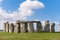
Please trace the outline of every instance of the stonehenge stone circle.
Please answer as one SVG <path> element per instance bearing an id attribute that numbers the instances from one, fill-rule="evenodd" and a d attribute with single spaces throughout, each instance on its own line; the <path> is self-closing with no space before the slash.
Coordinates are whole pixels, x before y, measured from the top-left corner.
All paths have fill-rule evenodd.
<path id="1" fill-rule="evenodd" d="M 34 24 L 32 23 L 36 23 L 37 24 L 36 27 L 36 32 L 39 32 L 37 33 L 42 32 L 43 26 L 41 22 L 39 21 L 21 21 L 17 20 L 15 24 L 11 23 L 8 22 L 4 23 L 4 32 L 15 33 L 23 33 L 27 32 L 25 33 L 29 32 L 33 32 L 31 33 L 35 32 L 34 28 Z M 55 28 L 55 23 L 53 23 L 50 25 L 49 21 L 47 21 L 49 20 L 45 21 L 44 32 L 50 32 L 50 29 L 51 31 L 51 32 L 55 32 L 54 26 Z M 51 26 L 51 29 L 50 28 Z"/>

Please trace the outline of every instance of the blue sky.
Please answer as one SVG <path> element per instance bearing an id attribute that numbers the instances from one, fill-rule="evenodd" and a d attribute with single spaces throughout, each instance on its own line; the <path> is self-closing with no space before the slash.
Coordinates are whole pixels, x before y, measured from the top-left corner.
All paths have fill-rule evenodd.
<path id="1" fill-rule="evenodd" d="M 60 23 L 60 0 L 38 0 L 38 1 L 43 3 L 44 4 L 44 8 L 38 9 L 36 9 L 32 12 L 34 12 L 33 15 L 27 17 L 27 20 L 33 20 L 37 19 L 42 21 L 49 20 L 51 22 L 55 22 Z M 0 6 L 1 7 L 6 11 L 8 12 L 11 11 L 9 12 L 17 11 L 20 6 L 21 3 L 27 0 L 3 0 Z M 60 30 L 57 28 L 56 26 L 56 30 Z M 17 14 L 18 14 L 18 13 L 17 12 Z"/>
<path id="2" fill-rule="evenodd" d="M 26 0 L 3 0 L 2 5 L 3 8 L 8 11 L 8 10 L 13 11 L 17 10 L 21 2 L 22 4 L 22 2 Z"/>

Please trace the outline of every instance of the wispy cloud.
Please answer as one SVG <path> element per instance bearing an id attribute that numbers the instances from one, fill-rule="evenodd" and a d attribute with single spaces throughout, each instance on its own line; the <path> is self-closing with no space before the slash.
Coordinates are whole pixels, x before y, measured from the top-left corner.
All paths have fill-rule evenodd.
<path id="1" fill-rule="evenodd" d="M 33 1 L 27 0 L 25 1 L 19 5 L 21 6 L 16 10 L 18 11 L 8 12 L 1 7 L 0 8 L 0 22 L 1 22 L 0 25 L 1 27 L 2 25 L 1 26 L 2 21 L 1 23 L 2 20 L 3 22 L 8 21 L 13 22 L 11 21 L 22 20 L 26 20 L 28 16 L 32 16 L 34 12 L 33 13 L 32 9 L 39 9 L 44 7 L 44 4 L 43 3 L 38 1 Z M 0 0 L 0 2 L 1 4 L 3 0 Z"/>
<path id="2" fill-rule="evenodd" d="M 0 6 L 1 4 L 3 0 L 0 0 Z"/>

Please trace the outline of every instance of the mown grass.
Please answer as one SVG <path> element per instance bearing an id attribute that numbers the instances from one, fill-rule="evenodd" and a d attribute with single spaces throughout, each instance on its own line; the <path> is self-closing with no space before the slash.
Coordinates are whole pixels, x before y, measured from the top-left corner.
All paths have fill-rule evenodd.
<path id="1" fill-rule="evenodd" d="M 5 33 L 1 32 L 0 35 L 0 40 L 60 40 L 60 33 Z"/>

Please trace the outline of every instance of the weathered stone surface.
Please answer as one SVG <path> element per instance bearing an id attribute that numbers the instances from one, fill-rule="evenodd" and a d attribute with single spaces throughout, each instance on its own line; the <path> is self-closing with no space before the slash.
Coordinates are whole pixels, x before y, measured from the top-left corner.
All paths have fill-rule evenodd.
<path id="1" fill-rule="evenodd" d="M 9 26 L 9 32 L 12 33 L 14 32 L 14 26 L 12 22 Z"/>
<path id="2" fill-rule="evenodd" d="M 4 23 L 4 32 L 8 32 L 13 33 L 14 31 L 14 33 L 27 32 L 34 32 L 34 24 L 32 23 L 37 23 L 37 28 L 36 26 L 37 30 L 35 31 L 40 32 L 42 32 L 43 27 L 42 26 L 41 22 L 39 21 L 21 21 L 17 20 L 15 24 L 15 25 L 12 23 L 9 24 L 9 22 Z M 45 21 L 44 33 L 45 32 L 51 32 L 49 31 L 54 32 L 55 32 L 54 25 L 55 27 L 55 23 L 50 24 L 49 21 Z M 50 29 L 51 26 L 51 31 Z"/>
<path id="3" fill-rule="evenodd" d="M 29 23 L 25 22 L 25 32 L 28 32 L 28 24 Z"/>
<path id="4" fill-rule="evenodd" d="M 44 33 L 45 32 L 50 32 L 50 25 L 49 21 L 45 21 Z"/>
<path id="5" fill-rule="evenodd" d="M 7 22 L 6 25 L 6 32 L 9 32 L 9 22 Z"/>
<path id="6" fill-rule="evenodd" d="M 55 28 L 53 27 L 55 27 L 55 23 L 52 23 L 51 26 L 51 32 L 55 32 Z"/>
<path id="7" fill-rule="evenodd" d="M 6 23 L 4 23 L 4 32 L 6 32 Z"/>
<path id="8" fill-rule="evenodd" d="M 28 32 L 27 27 L 28 27 L 27 22 L 23 22 L 19 24 L 21 24 L 21 32 Z"/>
<path id="9" fill-rule="evenodd" d="M 42 26 L 41 22 L 37 22 L 37 32 L 42 32 Z"/>
<path id="10" fill-rule="evenodd" d="M 34 32 L 34 29 L 33 22 L 29 22 L 28 25 L 28 32 Z"/>
<path id="11" fill-rule="evenodd" d="M 15 34 L 16 33 L 20 33 L 20 21 L 16 21 L 16 22 L 14 29 Z"/>

